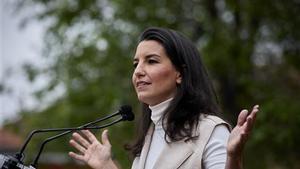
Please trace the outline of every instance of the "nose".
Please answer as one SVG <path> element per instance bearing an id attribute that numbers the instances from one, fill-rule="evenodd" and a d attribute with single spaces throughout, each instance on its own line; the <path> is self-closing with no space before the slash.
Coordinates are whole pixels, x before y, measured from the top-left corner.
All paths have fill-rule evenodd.
<path id="1" fill-rule="evenodd" d="M 144 76 L 145 74 L 144 66 L 141 64 L 137 64 L 136 69 L 135 67 L 134 74 L 133 75 L 137 77 Z"/>

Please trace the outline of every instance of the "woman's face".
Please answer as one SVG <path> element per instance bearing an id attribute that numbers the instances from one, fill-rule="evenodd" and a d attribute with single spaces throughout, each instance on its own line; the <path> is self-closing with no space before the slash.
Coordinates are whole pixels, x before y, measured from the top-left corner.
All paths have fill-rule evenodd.
<path id="1" fill-rule="evenodd" d="M 179 72 L 175 68 L 171 61 L 167 55 L 163 46 L 159 42 L 152 40 L 147 40 L 139 43 L 137 47 L 136 52 L 133 63 L 135 68 L 132 77 L 132 82 L 134 86 L 139 100 L 142 102 L 152 106 L 162 102 L 174 96 L 176 92 L 176 85 L 181 83 L 181 76 Z"/>

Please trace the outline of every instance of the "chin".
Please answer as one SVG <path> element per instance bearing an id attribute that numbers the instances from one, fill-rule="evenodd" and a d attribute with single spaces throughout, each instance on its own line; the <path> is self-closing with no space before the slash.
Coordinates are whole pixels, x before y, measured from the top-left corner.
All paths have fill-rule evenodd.
<path id="1" fill-rule="evenodd" d="M 144 95 L 138 95 L 138 100 L 143 103 L 150 105 L 151 101 L 150 101 L 149 97 L 147 97 Z"/>

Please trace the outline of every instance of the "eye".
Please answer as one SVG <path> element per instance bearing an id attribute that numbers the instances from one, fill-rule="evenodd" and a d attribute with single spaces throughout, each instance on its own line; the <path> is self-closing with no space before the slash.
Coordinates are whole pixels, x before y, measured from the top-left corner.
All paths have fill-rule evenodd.
<path id="1" fill-rule="evenodd" d="M 138 64 L 138 62 L 134 62 L 133 64 L 133 68 L 136 68 Z"/>
<path id="2" fill-rule="evenodd" d="M 149 64 L 153 64 L 158 63 L 158 61 L 154 59 L 149 59 L 148 62 Z"/>

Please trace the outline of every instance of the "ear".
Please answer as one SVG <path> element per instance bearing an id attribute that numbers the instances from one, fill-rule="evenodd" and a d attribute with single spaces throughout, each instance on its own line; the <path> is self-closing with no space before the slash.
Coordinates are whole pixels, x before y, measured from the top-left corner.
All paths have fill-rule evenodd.
<path id="1" fill-rule="evenodd" d="M 177 72 L 176 77 L 176 84 L 181 84 L 182 80 L 182 77 L 180 72 Z"/>

